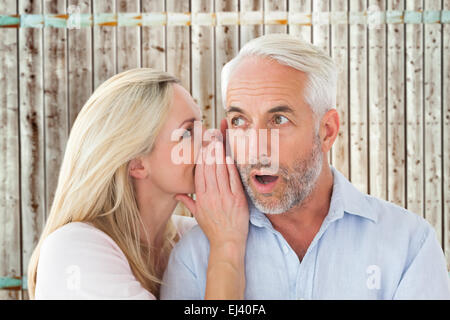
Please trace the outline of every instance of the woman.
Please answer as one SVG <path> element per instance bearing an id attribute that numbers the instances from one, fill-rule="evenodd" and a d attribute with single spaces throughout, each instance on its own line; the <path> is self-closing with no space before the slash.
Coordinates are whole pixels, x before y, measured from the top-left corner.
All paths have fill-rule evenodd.
<path id="1" fill-rule="evenodd" d="M 248 223 L 248 211 L 246 199 L 234 164 L 206 164 L 207 154 L 221 160 L 223 147 L 220 141 L 209 144 L 206 149 L 201 146 L 202 139 L 192 139 L 194 122 L 201 120 L 201 111 L 177 79 L 163 72 L 144 68 L 130 70 L 114 76 L 99 86 L 81 110 L 72 128 L 67 144 L 53 203 L 43 232 L 30 260 L 28 271 L 28 287 L 30 298 L 43 299 L 156 299 L 171 249 L 180 236 L 194 224 L 193 218 L 172 215 L 179 200 L 187 204 L 211 242 L 211 250 L 208 271 L 210 276 L 204 297 L 213 299 L 242 298 L 244 287 L 243 265 Z M 191 146 L 190 164 L 175 164 L 172 160 L 172 151 L 180 143 Z M 211 193 L 213 184 L 217 189 L 217 177 L 226 183 L 227 189 L 221 188 L 221 192 Z M 195 202 L 185 195 L 196 192 L 195 186 L 199 187 Z M 199 153 L 203 163 L 195 166 Z"/>

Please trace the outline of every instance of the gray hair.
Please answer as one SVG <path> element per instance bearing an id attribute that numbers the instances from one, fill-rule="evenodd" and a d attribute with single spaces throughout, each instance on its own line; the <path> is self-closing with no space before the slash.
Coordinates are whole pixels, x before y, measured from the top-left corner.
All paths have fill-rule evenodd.
<path id="1" fill-rule="evenodd" d="M 238 64 L 244 57 L 253 56 L 266 57 L 274 60 L 281 64 L 286 65 L 307 74 L 308 78 L 308 82 L 306 86 L 305 99 L 315 115 L 321 117 L 330 109 L 335 108 L 336 100 L 336 87 L 337 69 L 332 59 L 327 54 L 317 47 L 297 37 L 286 34 L 269 34 L 254 39 L 250 41 L 242 47 L 237 56 L 230 61 L 223 67 L 221 75 L 221 81 L 222 99 L 223 107 L 226 108 L 226 93 L 231 74 Z"/>

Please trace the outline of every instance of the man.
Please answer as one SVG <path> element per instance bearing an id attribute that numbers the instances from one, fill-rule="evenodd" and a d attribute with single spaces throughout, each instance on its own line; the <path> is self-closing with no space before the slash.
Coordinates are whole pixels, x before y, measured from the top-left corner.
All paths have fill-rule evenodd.
<path id="1" fill-rule="evenodd" d="M 245 299 L 450 299 L 450 293 L 445 258 L 432 227 L 421 217 L 395 205 L 359 192 L 343 175 L 329 165 L 327 154 L 335 141 L 339 128 L 339 117 L 335 109 L 336 83 L 336 69 L 331 59 L 316 47 L 291 36 L 278 34 L 264 36 L 253 40 L 243 47 L 237 57 L 228 63 L 222 71 L 222 89 L 229 130 L 278 130 L 279 138 L 277 172 L 268 171 L 269 164 L 259 161 L 255 163 L 237 164 L 249 202 L 250 222 L 245 261 Z M 209 249 L 208 241 L 199 227 L 195 227 L 174 247 L 163 281 L 161 299 L 200 299 L 204 297 Z M 235 155 L 237 146 L 233 139 L 228 142 Z"/>

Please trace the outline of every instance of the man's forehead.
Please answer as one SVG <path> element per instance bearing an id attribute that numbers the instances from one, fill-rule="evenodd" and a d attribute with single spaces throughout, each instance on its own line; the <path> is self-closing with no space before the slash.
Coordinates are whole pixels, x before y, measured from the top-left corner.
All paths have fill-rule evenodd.
<path id="1" fill-rule="evenodd" d="M 307 77 L 305 73 L 296 69 L 281 63 L 271 58 L 265 57 L 249 56 L 242 59 L 235 67 L 230 76 L 229 82 L 246 81 L 250 81 L 267 80 L 273 78 L 277 78 L 284 79 L 288 81 L 291 79 L 296 79 L 305 80 Z"/>
<path id="2" fill-rule="evenodd" d="M 275 62 L 263 62 L 263 66 L 255 64 L 255 59 L 247 63 L 247 59 L 241 62 L 231 74 L 227 88 L 227 97 L 231 95 L 240 94 L 247 90 L 247 94 L 253 94 L 249 91 L 254 91 L 254 94 L 279 94 L 284 95 L 290 92 L 297 94 L 302 91 L 307 80 L 307 75 L 302 72 Z"/>
<path id="3" fill-rule="evenodd" d="M 226 98 L 226 102 L 227 106 L 234 103 L 247 102 L 256 102 L 270 105 L 274 104 L 287 104 L 292 105 L 304 102 L 304 82 L 297 80 L 287 81 L 280 79 L 276 80 L 272 79 L 255 79 L 254 81 L 238 80 L 228 87 Z"/>

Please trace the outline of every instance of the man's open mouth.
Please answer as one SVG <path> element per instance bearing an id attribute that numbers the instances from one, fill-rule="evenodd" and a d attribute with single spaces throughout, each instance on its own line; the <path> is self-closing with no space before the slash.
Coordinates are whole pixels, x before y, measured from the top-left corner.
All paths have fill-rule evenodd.
<path id="1" fill-rule="evenodd" d="M 251 179 L 253 182 L 253 184 L 256 189 L 259 193 L 270 193 L 275 187 L 279 178 L 279 175 L 265 174 L 267 172 L 259 171 L 254 171 L 251 175 Z"/>
<path id="2" fill-rule="evenodd" d="M 278 179 L 278 176 L 264 175 L 255 175 L 256 180 L 261 183 L 263 184 L 267 184 L 273 182 Z"/>

